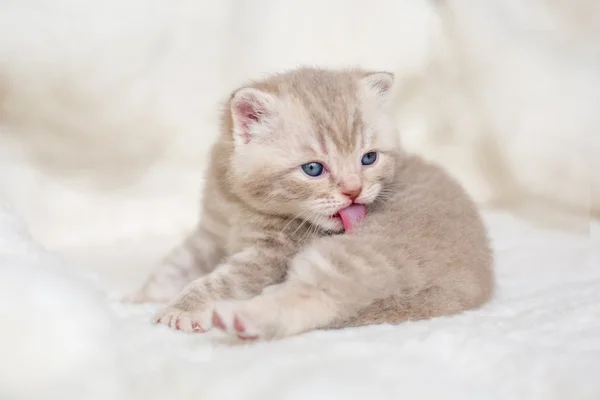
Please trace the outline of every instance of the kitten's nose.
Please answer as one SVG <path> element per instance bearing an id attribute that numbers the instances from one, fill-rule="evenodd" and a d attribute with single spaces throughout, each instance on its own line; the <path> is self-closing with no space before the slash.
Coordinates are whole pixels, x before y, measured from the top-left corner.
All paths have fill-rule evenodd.
<path id="1" fill-rule="evenodd" d="M 359 176 L 355 174 L 350 174 L 343 176 L 339 183 L 341 193 L 349 197 L 353 201 L 359 196 L 362 190 L 362 184 L 361 180 Z"/>
<path id="2" fill-rule="evenodd" d="M 361 193 L 362 189 L 362 187 L 359 187 L 359 188 L 351 190 L 343 190 L 342 193 L 347 196 L 353 201 L 357 198 L 358 198 Z"/>

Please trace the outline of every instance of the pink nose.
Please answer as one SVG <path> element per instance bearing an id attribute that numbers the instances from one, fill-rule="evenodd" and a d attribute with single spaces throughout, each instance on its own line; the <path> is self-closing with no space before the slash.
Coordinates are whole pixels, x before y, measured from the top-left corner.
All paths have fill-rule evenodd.
<path id="1" fill-rule="evenodd" d="M 362 188 L 362 187 L 357 188 L 359 189 L 351 190 L 346 190 L 342 191 L 343 194 L 347 196 L 353 201 L 361 194 Z"/>

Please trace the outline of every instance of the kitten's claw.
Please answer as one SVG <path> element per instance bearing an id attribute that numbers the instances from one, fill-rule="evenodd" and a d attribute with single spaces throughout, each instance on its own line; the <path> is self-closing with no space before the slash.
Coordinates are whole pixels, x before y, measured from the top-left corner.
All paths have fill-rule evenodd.
<path id="1" fill-rule="evenodd" d="M 172 307 L 168 307 L 155 315 L 153 318 L 153 323 L 165 325 L 175 330 L 191 333 L 202 333 L 206 332 L 212 328 L 212 315 L 210 311 L 200 312 L 193 312 L 185 311 Z"/>

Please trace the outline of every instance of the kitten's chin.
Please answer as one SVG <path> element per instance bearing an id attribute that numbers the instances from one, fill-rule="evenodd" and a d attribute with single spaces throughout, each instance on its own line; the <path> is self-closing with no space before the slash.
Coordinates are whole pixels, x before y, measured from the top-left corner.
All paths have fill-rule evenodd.
<path id="1" fill-rule="evenodd" d="M 335 233 L 344 232 L 344 226 L 341 217 L 337 216 L 332 216 L 328 217 L 325 217 L 311 222 L 320 228 L 325 231 Z"/>

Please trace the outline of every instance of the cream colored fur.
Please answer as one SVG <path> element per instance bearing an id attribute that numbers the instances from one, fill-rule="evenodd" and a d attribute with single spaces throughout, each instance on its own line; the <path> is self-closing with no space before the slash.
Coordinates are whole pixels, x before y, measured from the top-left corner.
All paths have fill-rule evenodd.
<path id="1" fill-rule="evenodd" d="M 154 320 L 178 330 L 205 332 L 214 326 L 245 339 L 282 337 L 313 329 L 399 322 L 445 315 L 476 307 L 488 300 L 493 291 L 492 257 L 484 228 L 474 205 L 462 189 L 440 169 L 402 151 L 397 142 L 397 134 L 388 114 L 392 75 L 385 73 L 368 73 L 357 70 L 342 72 L 313 69 L 301 69 L 253 83 L 234 92 L 224 116 L 222 133 L 213 150 L 203 205 L 203 214 L 197 230 L 170 255 L 132 300 L 136 301 L 165 300 L 182 290 Z M 353 202 L 367 205 L 367 216 L 357 229 L 341 234 L 342 224 L 332 216 L 352 202 L 344 193 L 349 177 L 358 178 L 360 195 Z M 319 177 L 308 176 L 299 166 L 312 161 L 322 162 L 328 171 Z M 378 159 L 371 165 L 360 165 L 362 155 L 376 150 Z"/>

